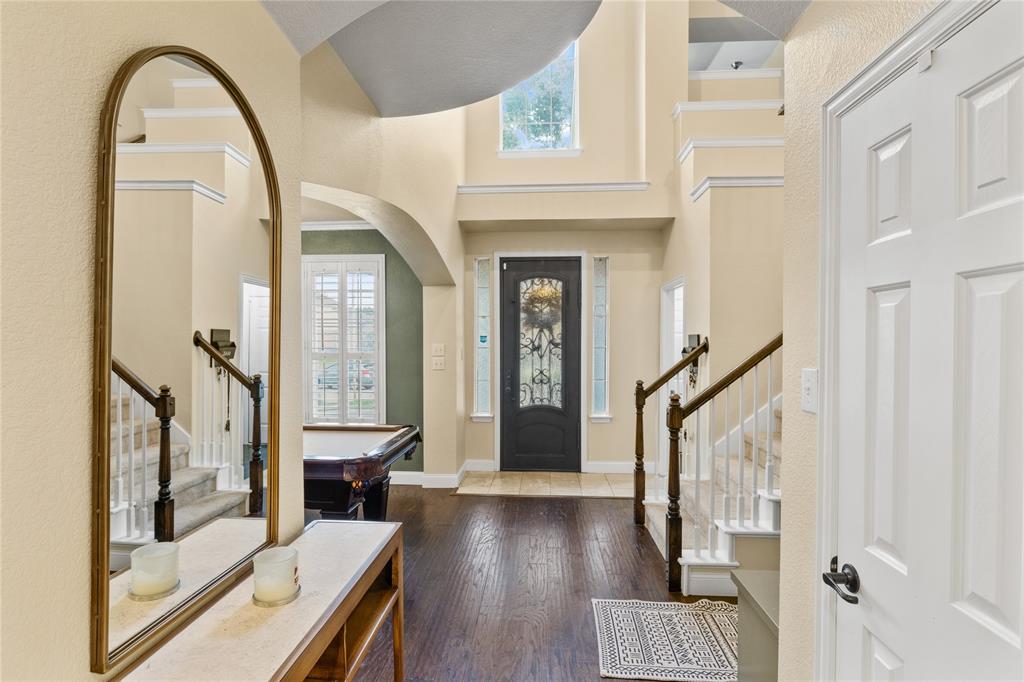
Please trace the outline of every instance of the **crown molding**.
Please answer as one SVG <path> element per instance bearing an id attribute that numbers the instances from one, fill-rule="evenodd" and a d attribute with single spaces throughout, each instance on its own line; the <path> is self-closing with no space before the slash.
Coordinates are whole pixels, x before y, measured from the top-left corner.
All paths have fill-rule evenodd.
<path id="1" fill-rule="evenodd" d="M 616 183 L 557 183 L 535 184 L 483 185 L 459 185 L 457 190 L 458 194 L 495 194 L 518 193 L 602 192 L 607 191 L 645 191 L 650 187 L 650 182 L 620 182 Z"/>
<path id="2" fill-rule="evenodd" d="M 755 69 L 690 71 L 688 75 L 689 80 L 745 80 L 782 78 L 783 74 L 783 69 L 779 68 L 759 68 Z"/>
<path id="3" fill-rule="evenodd" d="M 785 138 L 780 136 L 766 136 L 762 137 L 756 136 L 749 137 L 721 138 L 689 138 L 676 155 L 677 162 L 681 163 L 696 149 L 750 148 L 784 148 Z"/>
<path id="4" fill-rule="evenodd" d="M 116 180 L 115 189 L 119 191 L 191 191 L 211 199 L 221 204 L 225 203 L 226 195 L 199 181 L 193 180 Z"/>
<path id="5" fill-rule="evenodd" d="M 251 166 L 251 158 L 230 143 L 212 142 L 205 143 L 118 143 L 117 148 L 117 154 L 179 153 L 223 153 L 246 167 Z"/>
<path id="6" fill-rule="evenodd" d="M 731 177 L 707 176 L 691 191 L 690 196 L 693 201 L 698 200 L 709 188 L 766 188 L 784 187 L 784 176 L 737 176 Z"/>
<path id="7" fill-rule="evenodd" d="M 142 108 L 144 118 L 148 119 L 193 118 L 222 118 L 241 117 L 240 111 L 234 107 L 199 107 L 185 108 L 171 107 L 167 108 Z"/>
<path id="8" fill-rule="evenodd" d="M 362 220 L 335 220 L 331 221 L 305 221 L 301 223 L 301 231 L 336 231 L 343 230 L 347 231 L 364 230 L 375 230 L 376 228 L 371 224 Z"/>
<path id="9" fill-rule="evenodd" d="M 682 112 L 697 111 L 746 111 L 769 110 L 778 111 L 785 101 L 781 99 L 771 99 L 769 100 L 729 100 L 707 101 L 693 101 L 677 102 L 673 110 L 673 118 L 677 118 Z"/>
<path id="10" fill-rule="evenodd" d="M 177 89 L 197 89 L 216 88 L 220 86 L 217 80 L 213 78 L 179 78 L 170 80 L 172 88 Z"/>

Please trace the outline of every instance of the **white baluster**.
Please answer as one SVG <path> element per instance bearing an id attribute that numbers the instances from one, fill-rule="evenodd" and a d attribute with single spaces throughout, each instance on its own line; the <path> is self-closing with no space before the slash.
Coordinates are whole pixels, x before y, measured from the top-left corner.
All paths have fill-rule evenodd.
<path id="1" fill-rule="evenodd" d="M 229 382 L 225 377 L 225 381 L 221 381 L 221 401 L 220 418 L 217 425 L 220 438 L 220 459 L 219 466 L 224 467 L 228 464 L 229 460 L 228 447 L 228 433 L 225 429 L 228 411 L 227 405 L 230 398 L 228 387 Z"/>
<path id="2" fill-rule="evenodd" d="M 114 486 L 115 508 L 119 508 L 123 502 L 124 492 L 123 467 L 123 443 L 122 439 L 123 419 L 123 410 L 122 406 L 123 400 L 123 382 L 120 376 L 117 376 L 117 382 L 116 425 L 117 438 L 116 451 L 116 474 Z"/>
<path id="3" fill-rule="evenodd" d="M 740 429 L 739 433 L 737 453 L 738 478 L 736 506 L 736 526 L 742 525 L 745 519 L 745 454 L 744 450 L 745 444 L 745 424 L 744 378 L 742 375 L 739 380 L 739 396 L 738 417 Z"/>
<path id="4" fill-rule="evenodd" d="M 769 409 L 766 445 L 765 490 L 771 494 L 775 494 L 774 481 L 774 470 L 775 466 L 774 461 L 773 447 L 774 425 L 774 410 L 772 400 L 772 393 L 773 387 L 772 376 L 773 370 L 772 366 L 773 355 L 769 355 L 767 359 L 768 361 L 768 403 Z"/>
<path id="5" fill-rule="evenodd" d="M 752 434 L 752 478 L 751 501 L 751 519 L 754 526 L 759 525 L 759 511 L 757 483 L 759 464 L 759 402 L 760 398 L 759 387 L 759 362 L 754 368 L 754 410 Z M 769 389 L 769 413 L 771 413 L 770 394 Z"/>
<path id="6" fill-rule="evenodd" d="M 709 501 L 708 505 L 709 515 L 709 522 L 707 532 L 707 537 L 709 552 L 713 554 L 717 553 L 717 533 L 715 527 L 715 503 L 717 472 L 714 435 L 715 431 L 715 406 L 716 398 L 712 397 L 709 403 L 708 445 L 710 454 L 709 461 L 710 470 L 709 483 Z"/>
<path id="7" fill-rule="evenodd" d="M 694 438 L 694 478 L 693 482 L 694 488 L 694 516 L 693 520 L 694 528 L 693 548 L 696 556 L 701 556 L 702 551 L 701 526 L 703 514 L 700 496 L 701 487 L 700 424 L 700 409 L 694 415 L 692 422 Z"/>
<path id="8" fill-rule="evenodd" d="M 727 523 L 731 515 L 731 505 L 730 500 L 732 493 L 730 470 L 731 455 L 729 386 L 724 389 L 725 397 L 725 455 L 724 460 L 725 466 L 724 471 L 725 487 L 723 495 L 723 503 L 722 520 Z"/>
<path id="9" fill-rule="evenodd" d="M 128 473 L 128 487 L 127 530 L 126 536 L 135 537 L 136 525 L 135 472 L 135 448 L 134 444 L 135 412 L 135 397 L 134 390 L 129 390 L 129 410 Z M 123 432 L 118 436 L 123 439 Z"/>
<path id="10" fill-rule="evenodd" d="M 148 498 L 147 489 L 148 467 L 148 426 L 146 414 L 148 403 L 143 400 L 141 403 L 142 411 L 141 433 L 142 443 L 142 472 L 141 491 L 140 495 L 141 501 L 139 510 L 138 527 L 139 537 L 145 537 L 147 533 L 148 523 Z"/>

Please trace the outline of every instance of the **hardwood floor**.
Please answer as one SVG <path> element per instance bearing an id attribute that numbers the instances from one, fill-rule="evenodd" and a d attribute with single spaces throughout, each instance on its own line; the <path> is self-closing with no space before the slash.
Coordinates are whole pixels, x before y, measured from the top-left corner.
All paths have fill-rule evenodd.
<path id="1" fill-rule="evenodd" d="M 491 497 L 455 496 L 452 491 L 393 485 L 387 517 L 404 523 L 406 607 L 405 644 L 406 679 L 412 681 L 599 680 L 598 654 L 591 598 L 678 600 L 666 591 L 664 563 L 647 532 L 632 523 L 632 500 L 621 499 Z M 364 661 L 358 681 L 392 680 L 390 629 L 386 627 Z"/>

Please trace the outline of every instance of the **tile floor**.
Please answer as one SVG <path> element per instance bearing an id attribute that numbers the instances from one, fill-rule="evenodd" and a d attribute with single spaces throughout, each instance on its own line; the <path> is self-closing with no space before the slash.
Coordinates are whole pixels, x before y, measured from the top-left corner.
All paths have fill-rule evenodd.
<path id="1" fill-rule="evenodd" d="M 502 496 L 534 496 L 612 498 L 630 498 L 633 494 L 633 474 L 611 474 L 556 472 L 468 472 L 455 494 Z"/>

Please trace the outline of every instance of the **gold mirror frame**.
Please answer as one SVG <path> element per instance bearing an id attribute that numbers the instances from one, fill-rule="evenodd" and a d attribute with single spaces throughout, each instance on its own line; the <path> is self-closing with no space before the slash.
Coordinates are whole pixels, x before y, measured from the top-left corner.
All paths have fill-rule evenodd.
<path id="1" fill-rule="evenodd" d="M 271 238 L 271 263 L 270 267 L 271 309 L 269 370 L 271 377 L 279 377 L 280 362 L 281 202 L 279 186 L 269 146 L 255 113 L 239 88 L 221 67 L 205 55 L 191 48 L 170 45 L 145 49 L 136 53 L 123 64 L 113 78 L 102 109 L 98 155 L 94 338 L 93 416 L 94 420 L 91 603 L 91 672 L 105 673 L 153 650 L 251 571 L 251 559 L 254 554 L 278 542 L 278 463 L 279 381 L 270 382 L 267 449 L 267 540 L 176 606 L 112 651 L 108 650 L 109 546 L 109 477 L 110 411 L 112 266 L 115 191 L 116 131 L 120 107 L 129 81 L 145 64 L 158 57 L 175 55 L 187 58 L 204 68 L 229 94 L 246 122 L 256 146 L 267 184 Z"/>

